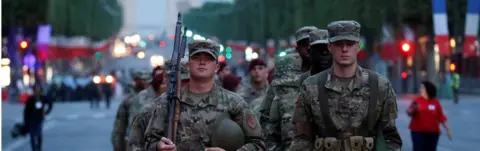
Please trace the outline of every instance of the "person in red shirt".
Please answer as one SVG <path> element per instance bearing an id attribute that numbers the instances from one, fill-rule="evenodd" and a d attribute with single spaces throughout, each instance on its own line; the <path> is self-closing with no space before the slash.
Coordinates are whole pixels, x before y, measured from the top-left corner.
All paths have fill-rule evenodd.
<path id="1" fill-rule="evenodd" d="M 436 97 L 437 93 L 437 87 L 432 83 L 427 81 L 423 81 L 421 85 L 420 90 L 420 96 L 415 99 L 407 110 L 407 114 L 411 117 L 411 121 L 409 127 L 411 131 L 411 135 L 413 146 L 413 151 L 436 151 L 436 149 L 440 132 L 440 124 L 442 124 L 447 131 L 447 135 L 450 140 L 452 139 L 451 134 L 450 128 L 447 124 L 447 119 L 443 112 L 442 107 L 439 101 Z"/>

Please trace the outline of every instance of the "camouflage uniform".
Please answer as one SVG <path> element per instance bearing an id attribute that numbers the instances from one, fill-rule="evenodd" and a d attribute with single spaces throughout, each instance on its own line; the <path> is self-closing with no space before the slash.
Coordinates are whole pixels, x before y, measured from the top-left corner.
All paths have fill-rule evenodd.
<path id="1" fill-rule="evenodd" d="M 299 79 L 303 72 L 310 70 L 302 65 L 302 59 L 299 53 L 292 48 L 287 51 L 287 55 L 275 58 L 274 77 L 270 86 L 267 91 L 265 96 L 259 109 L 260 115 L 260 120 L 263 130 L 263 134 L 266 138 L 268 150 L 284 150 L 288 148 L 293 135 L 287 131 L 292 128 L 291 119 L 294 106 L 294 101 L 299 93 L 300 84 Z M 306 38 L 309 38 L 309 33 L 318 28 L 311 26 L 307 26 L 299 29 L 295 34 L 297 42 Z"/>
<path id="2" fill-rule="evenodd" d="M 343 79 L 335 77 L 331 68 L 308 78 L 303 82 L 300 95 L 296 104 L 293 118 L 295 139 L 292 142 L 290 150 L 294 151 L 317 150 L 334 150 L 365 151 L 374 150 L 376 140 L 378 132 L 382 132 L 389 150 L 400 150 L 402 142 L 395 125 L 395 121 L 397 114 L 396 96 L 390 83 L 387 78 L 369 70 L 357 66 L 355 76 L 349 79 Z M 338 21 L 329 24 L 328 29 L 330 37 L 328 41 L 333 42 L 340 40 L 349 40 L 358 42 L 360 33 L 360 24 L 354 21 Z"/>
<path id="3" fill-rule="evenodd" d="M 254 88 L 249 81 L 248 83 L 244 83 L 241 89 L 238 93 L 239 95 L 243 97 L 244 100 L 248 103 L 250 107 L 256 114 L 257 116 L 259 113 L 259 108 L 266 93 L 269 85 L 268 82 L 266 82 L 264 87 L 259 89 Z"/>
<path id="4" fill-rule="evenodd" d="M 144 138 L 144 134 L 147 128 L 147 126 L 152 114 L 148 111 L 153 111 L 153 104 L 155 100 L 158 100 L 158 96 L 157 99 L 154 99 L 141 106 L 137 113 L 133 118 L 132 121 L 133 121 L 131 127 L 129 134 L 128 145 L 128 149 L 132 151 L 140 151 L 145 150 L 144 147 L 145 143 Z M 186 66 L 187 59 L 183 57 L 180 63 L 180 76 L 181 80 L 184 80 L 189 79 L 188 69 Z M 165 62 L 166 69 L 166 73 L 170 73 L 171 62 L 169 60 Z M 161 94 L 165 96 L 165 93 Z"/>
<path id="5" fill-rule="evenodd" d="M 206 147 L 210 147 L 212 143 L 212 131 L 211 126 L 216 119 L 225 115 L 232 118 L 232 120 L 239 124 L 245 134 L 246 144 L 240 149 L 249 150 L 260 151 L 265 149 L 264 142 L 261 135 L 261 128 L 255 117 L 253 111 L 249 108 L 247 104 L 241 97 L 234 93 L 224 89 L 217 85 L 215 85 L 213 90 L 207 93 L 201 94 L 190 93 L 186 86 L 181 90 L 180 109 L 180 117 L 177 130 L 176 145 L 178 151 L 187 151 L 198 150 Z M 149 121 L 148 124 L 138 124 L 138 126 L 146 128 L 145 137 L 145 147 L 149 150 L 156 149 L 157 144 L 161 138 L 166 136 L 166 129 L 168 109 L 168 102 L 165 94 L 161 97 L 154 101 L 153 105 L 144 107 L 140 113 L 141 114 L 152 117 L 148 120 L 143 117 L 135 119 L 133 126 L 137 126 L 137 121 Z M 192 41 L 189 45 L 190 56 L 200 52 L 208 53 L 213 56 L 218 57 L 218 46 L 210 41 Z"/>
<path id="6" fill-rule="evenodd" d="M 139 93 L 138 89 L 137 91 L 132 91 L 127 94 L 125 98 L 121 103 L 117 111 L 112 134 L 112 140 L 111 140 L 114 147 L 115 148 L 123 151 L 126 147 L 126 133 L 128 129 L 128 126 L 132 120 L 128 118 L 131 116 L 130 110 L 132 101 L 132 99 Z M 133 73 L 133 77 L 137 79 L 150 80 L 150 74 L 148 71 L 144 70 L 140 70 Z"/>

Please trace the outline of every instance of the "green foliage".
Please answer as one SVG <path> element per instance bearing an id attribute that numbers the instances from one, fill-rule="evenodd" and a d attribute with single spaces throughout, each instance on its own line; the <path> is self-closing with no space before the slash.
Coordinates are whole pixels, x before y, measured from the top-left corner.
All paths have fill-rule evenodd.
<path id="1" fill-rule="evenodd" d="M 2 0 L 2 25 L 8 25 L 12 24 L 15 26 L 33 27 L 39 24 L 45 23 L 46 15 L 45 15 L 47 4 L 47 0 Z"/>

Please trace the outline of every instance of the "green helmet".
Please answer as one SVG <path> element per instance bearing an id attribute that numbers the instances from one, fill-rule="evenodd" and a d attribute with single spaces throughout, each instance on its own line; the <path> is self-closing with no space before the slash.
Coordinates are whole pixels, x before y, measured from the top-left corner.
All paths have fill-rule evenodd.
<path id="1" fill-rule="evenodd" d="M 189 75 L 189 71 L 186 65 L 188 61 L 188 58 L 182 58 L 180 61 L 180 65 L 179 70 L 180 80 L 186 80 L 190 78 Z M 172 65 L 171 60 L 167 60 L 165 63 L 166 71 L 169 75 L 170 74 L 171 66 Z"/>
<path id="2" fill-rule="evenodd" d="M 211 140 L 212 144 L 211 145 L 215 147 L 219 147 L 226 150 L 227 151 L 235 151 L 243 146 L 245 142 L 245 137 L 244 133 L 242 129 L 237 123 L 233 121 L 229 118 L 221 118 L 217 119 L 215 126 L 214 124 Z"/>

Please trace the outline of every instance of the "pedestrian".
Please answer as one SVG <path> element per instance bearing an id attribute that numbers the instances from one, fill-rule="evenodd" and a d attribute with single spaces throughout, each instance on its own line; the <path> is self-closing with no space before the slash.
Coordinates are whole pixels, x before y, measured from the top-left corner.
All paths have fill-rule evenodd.
<path id="1" fill-rule="evenodd" d="M 240 129 L 231 131 L 237 131 L 244 134 L 244 141 L 243 146 L 238 146 L 237 150 L 264 151 L 265 147 L 261 132 L 261 128 L 253 112 L 242 98 L 236 94 L 222 88 L 214 83 L 215 72 L 218 68 L 218 57 L 219 49 L 218 45 L 210 41 L 204 40 L 196 40 L 189 43 L 189 60 L 187 64 L 190 74 L 190 80 L 187 86 L 181 88 L 181 96 L 178 104 L 181 109 L 179 115 L 177 131 L 174 132 L 176 141 L 166 138 L 167 131 L 165 126 L 168 122 L 167 116 L 168 110 L 168 101 L 165 94 L 156 101 L 152 112 L 152 116 L 145 132 L 146 150 L 166 151 L 177 150 L 181 151 L 192 150 L 224 151 L 223 144 L 216 144 L 216 140 L 235 140 L 239 138 L 221 138 L 222 135 L 213 133 L 217 128 L 212 127 L 218 119 L 227 119 L 235 122 Z M 219 138 L 213 136 L 221 136 Z M 226 127 L 219 127 L 221 129 Z"/>
<path id="2" fill-rule="evenodd" d="M 128 118 L 131 116 L 133 117 L 130 112 L 130 108 L 132 103 L 132 99 L 141 91 L 149 87 L 149 83 L 151 79 L 151 75 L 149 71 L 143 70 L 138 70 L 133 72 L 132 76 L 134 77 L 134 87 L 131 92 L 128 93 L 122 101 L 119 106 L 114 123 L 114 127 L 112 133 L 112 144 L 115 151 L 126 151 L 126 144 L 127 132 L 129 125 L 133 122 Z"/>
<path id="3" fill-rule="evenodd" d="M 51 112 L 53 105 L 52 106 L 52 101 L 47 97 L 42 94 L 42 90 L 41 85 L 37 84 L 33 87 L 34 91 L 34 95 L 29 97 L 26 103 L 24 110 L 24 122 L 28 130 L 31 140 L 31 145 L 32 151 L 41 151 L 42 149 L 42 132 L 43 122 L 46 116 Z"/>
<path id="4" fill-rule="evenodd" d="M 452 134 L 450 129 L 447 123 L 447 119 L 444 113 L 441 105 L 438 99 L 436 98 L 437 94 L 437 90 L 436 86 L 432 83 L 428 81 L 423 81 L 420 87 L 420 93 L 418 97 L 414 99 L 411 105 L 407 110 L 407 114 L 411 117 L 411 121 L 409 127 L 411 131 L 411 136 L 413 144 L 413 151 L 436 151 L 438 141 L 440 133 L 440 123 L 446 129 L 448 138 L 451 140 L 452 138 Z"/>
<path id="5" fill-rule="evenodd" d="M 225 62 L 220 62 L 219 64 L 219 68 L 217 72 L 217 76 L 216 74 L 215 79 L 216 84 L 221 86 L 223 81 L 223 78 L 228 75 L 232 74 L 232 72 Z"/>
<path id="6" fill-rule="evenodd" d="M 321 150 L 364 150 L 371 151 L 376 150 L 375 145 L 376 142 L 385 142 L 389 150 L 400 150 L 402 145 L 401 139 L 395 124 L 397 114 L 396 95 L 388 79 L 372 71 L 359 67 L 357 60 L 357 55 L 360 50 L 360 31 L 361 25 L 355 21 L 336 21 L 329 24 L 327 28 L 329 35 L 329 41 L 328 48 L 332 55 L 334 61 L 331 68 L 309 77 L 303 82 L 292 119 L 294 126 L 292 133 L 294 137 L 290 147 L 290 151 Z M 384 140 L 381 139 L 380 135 L 383 135 Z"/>
<path id="7" fill-rule="evenodd" d="M 452 72 L 452 79 L 451 86 L 453 91 L 453 95 L 455 97 L 453 97 L 455 105 L 456 104 L 458 104 L 459 100 L 459 96 L 460 80 L 460 74 L 459 74 L 456 72 Z"/>

